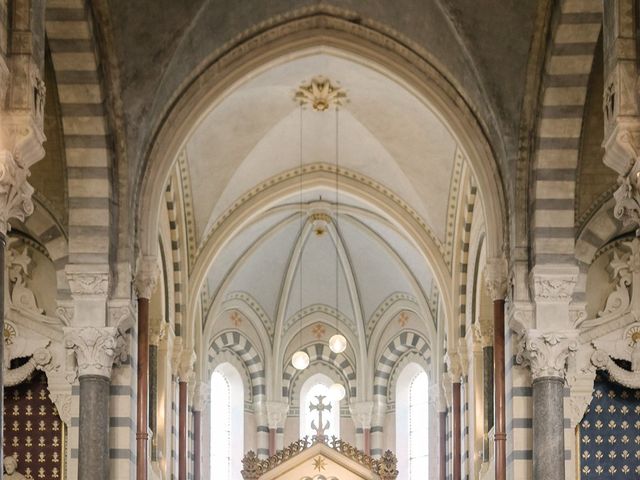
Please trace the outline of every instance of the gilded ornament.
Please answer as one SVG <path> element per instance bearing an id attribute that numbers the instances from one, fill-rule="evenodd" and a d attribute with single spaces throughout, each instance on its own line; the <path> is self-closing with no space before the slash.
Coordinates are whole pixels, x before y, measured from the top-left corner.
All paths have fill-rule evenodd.
<path id="1" fill-rule="evenodd" d="M 294 95 L 294 100 L 301 105 L 305 105 L 310 104 L 315 111 L 322 112 L 328 110 L 333 104 L 336 108 L 347 102 L 347 95 L 345 90 L 336 83 L 324 76 L 319 75 L 306 82 L 304 82 L 299 86 Z"/>

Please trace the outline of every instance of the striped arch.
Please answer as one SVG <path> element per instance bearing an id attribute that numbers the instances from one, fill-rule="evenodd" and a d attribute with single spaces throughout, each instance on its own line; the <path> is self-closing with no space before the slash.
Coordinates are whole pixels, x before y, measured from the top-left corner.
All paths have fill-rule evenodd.
<path id="1" fill-rule="evenodd" d="M 315 363 L 320 362 L 336 369 L 346 381 L 349 397 L 357 397 L 356 371 L 354 366 L 348 358 L 342 354 L 337 354 L 331 351 L 327 344 L 320 343 L 305 346 L 302 350 L 309 355 L 311 366 Z M 282 397 L 289 398 L 292 390 L 292 386 L 299 373 L 291 363 L 289 358 L 283 370 L 283 376 Z"/>
<path id="2" fill-rule="evenodd" d="M 36 197 L 34 197 L 34 212 L 25 220 L 24 224 L 30 234 L 34 236 L 45 248 L 55 268 L 58 299 L 65 299 L 70 298 L 70 291 L 64 270 L 68 260 L 68 241 L 66 233 L 56 219 Z"/>
<path id="3" fill-rule="evenodd" d="M 560 4 L 560 11 L 549 45 L 542 85 L 541 109 L 537 129 L 536 148 L 533 170 L 532 216 L 534 227 L 531 237 L 534 264 L 574 263 L 575 213 L 575 191 L 584 108 L 595 49 L 601 31 L 602 15 L 602 1 L 584 1 L 562 0 Z"/>
<path id="4" fill-rule="evenodd" d="M 252 399 L 266 395 L 266 381 L 264 363 L 260 355 L 249 340 L 238 331 L 228 331 L 220 334 L 211 342 L 208 352 L 208 367 L 207 378 L 210 376 L 217 363 L 216 359 L 222 352 L 231 352 L 240 359 L 246 370 L 251 384 L 251 395 Z"/>
<path id="5" fill-rule="evenodd" d="M 96 45 L 94 41 L 89 3 L 82 0 L 66 0 L 62 2 L 49 2 L 46 11 L 46 31 L 55 73 L 61 110 L 68 179 L 69 227 L 69 242 L 68 249 L 69 261 L 73 263 L 87 262 L 109 264 L 111 230 L 110 226 L 111 170 L 113 152 L 110 144 L 107 113 L 104 106 L 105 93 L 100 81 L 100 62 Z"/>
<path id="6" fill-rule="evenodd" d="M 477 193 L 477 189 L 472 180 L 470 180 L 466 197 L 464 213 L 464 222 L 461 241 L 461 251 L 459 259 L 459 277 L 460 281 L 459 288 L 458 321 L 460 338 L 464 338 L 466 334 L 466 321 L 468 270 L 471 231 L 473 216 Z"/>
<path id="7" fill-rule="evenodd" d="M 185 289 L 183 282 L 183 270 L 184 264 L 181 253 L 180 246 L 180 237 L 179 222 L 176 203 L 176 195 L 174 183 L 176 180 L 174 176 L 167 186 L 165 193 L 165 199 L 167 208 L 170 231 L 172 262 L 174 292 L 174 309 L 175 313 L 174 322 L 174 331 L 177 336 L 181 336 L 181 332 L 183 305 L 183 293 Z"/>
<path id="8" fill-rule="evenodd" d="M 389 382 L 396 366 L 403 356 L 409 352 L 416 352 L 423 358 L 427 366 L 431 366 L 431 353 L 430 346 L 426 339 L 418 333 L 413 331 L 404 331 L 395 337 L 387 346 L 377 361 L 376 368 L 374 375 L 373 392 L 374 396 L 381 396 L 387 398 L 389 393 Z M 426 373 L 431 373 L 429 369 Z"/>

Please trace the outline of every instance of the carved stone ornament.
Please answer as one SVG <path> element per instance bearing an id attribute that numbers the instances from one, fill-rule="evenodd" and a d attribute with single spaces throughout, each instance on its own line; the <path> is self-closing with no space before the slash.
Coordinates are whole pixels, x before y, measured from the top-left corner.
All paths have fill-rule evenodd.
<path id="1" fill-rule="evenodd" d="M 82 296 L 106 297 L 109 289 L 109 270 L 107 265 L 99 265 L 91 266 L 70 264 L 66 266 L 65 271 L 72 295 L 73 297 Z"/>
<path id="2" fill-rule="evenodd" d="M 116 354 L 117 344 L 118 329 L 114 327 L 68 327 L 64 329 L 65 337 L 65 348 L 70 352 L 74 353 L 75 363 L 78 377 L 86 375 L 98 375 L 110 378 L 112 368 Z"/>
<path id="3" fill-rule="evenodd" d="M 28 168 L 22 165 L 10 151 L 1 149 L 0 154 L 0 233 L 6 235 L 10 228 L 9 220 L 14 217 L 22 221 L 28 216 L 32 214 L 34 209 L 32 201 L 33 187 L 26 181 L 30 173 Z"/>
<path id="4" fill-rule="evenodd" d="M 135 280 L 135 287 L 139 298 L 143 298 L 150 299 L 156 287 L 160 273 L 160 269 L 156 258 L 146 256 L 139 259 L 137 269 Z"/>
<path id="5" fill-rule="evenodd" d="M 39 307 L 33 290 L 28 286 L 27 282 L 30 272 L 30 267 L 32 260 L 26 245 L 23 246 L 21 251 L 14 247 L 15 242 L 10 242 L 7 250 L 6 259 L 6 266 L 8 273 L 8 279 L 10 283 L 10 300 L 13 306 L 37 314 L 43 314 L 44 310 Z"/>
<path id="6" fill-rule="evenodd" d="M 487 290 L 493 301 L 505 299 L 507 295 L 508 285 L 508 266 L 505 258 L 493 258 L 487 260 L 484 272 L 484 277 Z"/>
<path id="7" fill-rule="evenodd" d="M 564 378 L 566 370 L 567 361 L 570 355 L 574 355 L 578 349 L 577 332 L 573 331 L 548 332 L 531 329 L 526 331 L 520 343 L 518 352 L 516 356 L 516 363 L 523 365 L 528 365 L 531 370 L 532 378 L 534 379 L 545 377 L 557 377 Z"/>
<path id="8" fill-rule="evenodd" d="M 532 280 L 533 294 L 536 304 L 543 303 L 569 303 L 572 299 L 573 292 L 578 279 L 578 267 L 572 266 L 552 267 L 554 266 L 535 266 L 531 274 Z"/>
<path id="9" fill-rule="evenodd" d="M 315 111 L 327 111 L 333 104 L 337 107 L 346 103 L 347 99 L 346 91 L 336 83 L 324 76 L 318 75 L 307 82 L 303 82 L 296 91 L 294 96 L 294 100 L 301 105 L 310 104 Z"/>
<path id="10" fill-rule="evenodd" d="M 10 387 L 22 383 L 36 370 L 46 370 L 46 367 L 51 363 L 52 357 L 50 352 L 45 348 L 38 348 L 33 354 L 24 364 L 19 367 L 11 369 L 6 368 L 7 366 L 7 362 L 3 365 L 4 369 L 3 378 L 3 383 L 5 387 Z M 5 352 L 5 356 L 9 357 L 6 354 L 8 348 Z"/>
<path id="11" fill-rule="evenodd" d="M 194 378 L 195 372 L 195 364 L 197 357 L 195 351 L 186 349 L 181 351 L 179 360 L 178 371 L 179 382 L 192 382 Z"/>
<path id="12" fill-rule="evenodd" d="M 626 387 L 633 389 L 640 389 L 640 371 L 630 371 L 619 367 L 607 352 L 603 350 L 596 350 L 592 356 L 591 361 L 596 368 L 608 371 L 610 379 Z"/>
<path id="13" fill-rule="evenodd" d="M 267 422 L 269 428 L 276 428 L 283 427 L 286 420 L 289 409 L 289 404 L 285 402 L 268 401 L 266 404 Z"/>
<path id="14" fill-rule="evenodd" d="M 355 402 L 350 404 L 349 408 L 353 421 L 357 428 L 367 429 L 371 427 L 372 418 L 373 414 L 373 402 L 369 401 L 365 401 L 361 402 Z"/>
<path id="15" fill-rule="evenodd" d="M 607 370 L 611 379 L 629 388 L 637 389 L 640 388 L 640 323 L 635 323 L 626 329 L 621 339 L 615 340 L 597 340 L 592 342 L 595 350 L 591 357 L 591 362 L 596 368 L 600 369 Z M 631 367 L 630 371 L 619 366 L 613 359 L 629 362 Z"/>
<path id="16" fill-rule="evenodd" d="M 206 382 L 198 381 L 195 385 L 193 400 L 193 406 L 194 410 L 201 412 L 207 410 L 210 403 L 211 395 L 210 385 Z"/>

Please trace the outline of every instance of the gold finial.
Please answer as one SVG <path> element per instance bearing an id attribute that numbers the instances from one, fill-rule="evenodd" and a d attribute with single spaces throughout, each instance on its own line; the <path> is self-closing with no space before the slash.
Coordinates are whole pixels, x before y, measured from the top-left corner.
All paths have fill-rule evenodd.
<path id="1" fill-rule="evenodd" d="M 336 83 L 324 76 L 319 75 L 308 81 L 303 82 L 296 91 L 294 97 L 295 101 L 302 105 L 310 104 L 314 110 L 321 112 L 328 110 L 333 105 L 337 107 L 342 105 L 347 102 L 347 95 L 345 90 Z"/>

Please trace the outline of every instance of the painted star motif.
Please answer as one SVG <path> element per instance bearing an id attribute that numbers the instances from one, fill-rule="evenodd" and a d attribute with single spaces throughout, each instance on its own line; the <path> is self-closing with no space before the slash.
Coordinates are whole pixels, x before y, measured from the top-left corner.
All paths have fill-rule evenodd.
<path id="1" fill-rule="evenodd" d="M 237 327 L 241 324 L 242 320 L 242 319 L 238 312 L 235 311 L 231 313 L 230 317 L 229 317 L 231 322 Z"/>
<path id="2" fill-rule="evenodd" d="M 319 457 L 314 458 L 313 463 L 314 470 L 322 471 L 326 469 L 326 464 L 325 459 L 321 456 L 317 456 Z"/>
<path id="3" fill-rule="evenodd" d="M 312 334 L 318 339 L 322 338 L 326 332 L 325 327 L 321 324 L 316 324 L 312 329 Z"/>
<path id="4" fill-rule="evenodd" d="M 400 327 L 405 327 L 409 319 L 409 317 L 407 313 L 405 312 L 401 312 L 398 317 L 398 323 L 402 326 Z"/>

